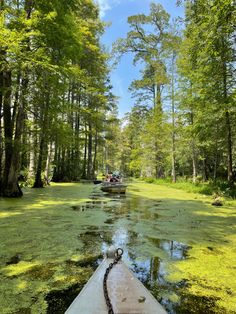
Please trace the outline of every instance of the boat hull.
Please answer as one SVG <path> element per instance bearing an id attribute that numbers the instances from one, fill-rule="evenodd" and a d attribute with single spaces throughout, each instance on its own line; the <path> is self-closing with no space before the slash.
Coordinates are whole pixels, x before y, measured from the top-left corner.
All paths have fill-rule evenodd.
<path id="1" fill-rule="evenodd" d="M 168 314 L 164 309 L 144 286 L 134 275 L 122 261 L 119 261 L 112 269 L 109 274 L 107 282 L 109 296 L 113 307 L 114 313 L 119 314 L 119 313 L 134 314 Z M 65 313 L 66 314 L 107 314 L 108 312 L 103 292 L 103 279 L 106 269 L 113 260 L 114 259 L 105 259 L 97 269 L 93 275 L 77 297 Z"/>
<path id="2" fill-rule="evenodd" d="M 126 192 L 126 190 L 127 186 L 123 184 L 117 183 L 106 183 L 101 186 L 101 190 L 104 192 L 112 193 L 125 194 Z"/>
<path id="3" fill-rule="evenodd" d="M 100 180 L 94 180 L 94 182 L 93 180 L 94 184 L 100 184 L 104 181 Z"/>

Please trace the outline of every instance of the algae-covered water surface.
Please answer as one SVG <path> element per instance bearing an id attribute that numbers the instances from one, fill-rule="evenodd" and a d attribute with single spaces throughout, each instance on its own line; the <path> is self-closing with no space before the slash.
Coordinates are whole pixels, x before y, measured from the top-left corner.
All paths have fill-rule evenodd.
<path id="1" fill-rule="evenodd" d="M 236 203 L 232 202 L 222 207 L 213 207 L 209 198 L 161 186 L 142 183 L 134 183 L 130 184 L 126 195 L 108 195 L 101 192 L 98 186 L 90 184 L 66 184 L 55 184 L 44 189 L 25 189 L 23 199 L 0 199 L 0 267 L 1 284 L 0 293 L 0 314 L 63 313 L 87 281 L 102 259 L 102 253 L 112 244 L 125 250 L 123 259 L 138 277 L 166 309 L 168 313 L 236 313 L 236 280 L 235 276 L 236 266 Z"/>

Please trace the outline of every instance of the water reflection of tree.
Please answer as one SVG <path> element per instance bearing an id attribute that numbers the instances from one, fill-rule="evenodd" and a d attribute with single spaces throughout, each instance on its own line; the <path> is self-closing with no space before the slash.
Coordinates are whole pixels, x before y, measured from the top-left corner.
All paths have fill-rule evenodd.
<path id="1" fill-rule="evenodd" d="M 154 282 L 158 280 L 158 276 L 160 265 L 160 261 L 158 257 L 152 257 L 150 260 L 150 278 L 151 282 Z"/>
<path id="2" fill-rule="evenodd" d="M 166 251 L 172 260 L 181 260 L 186 258 L 187 254 L 187 252 L 190 247 L 183 243 L 173 240 L 169 241 L 167 240 L 164 240 L 160 241 L 160 248 Z"/>

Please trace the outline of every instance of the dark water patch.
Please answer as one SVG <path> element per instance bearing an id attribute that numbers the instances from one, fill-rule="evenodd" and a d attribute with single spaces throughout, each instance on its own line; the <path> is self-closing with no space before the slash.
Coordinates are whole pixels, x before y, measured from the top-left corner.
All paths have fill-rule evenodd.
<path id="1" fill-rule="evenodd" d="M 71 206 L 72 209 L 75 210 L 80 210 L 80 205 L 75 205 Z"/>
<path id="2" fill-rule="evenodd" d="M 203 250 L 204 252 L 205 250 L 206 254 L 210 255 L 214 255 L 219 256 L 224 254 L 224 252 L 223 252 L 219 249 L 217 247 L 209 246 L 207 247 Z"/>
<path id="3" fill-rule="evenodd" d="M 82 211 L 89 210 L 93 209 L 98 206 L 94 205 L 96 204 L 91 203 L 87 204 L 89 203 L 81 205 L 74 205 L 70 207 L 75 211 L 84 212 Z"/>
<path id="4" fill-rule="evenodd" d="M 155 207 L 159 207 L 161 205 L 162 201 L 160 200 L 156 201 L 155 201 L 154 205 Z"/>
<path id="5" fill-rule="evenodd" d="M 122 200 L 119 198 L 114 198 L 116 199 L 112 199 L 112 202 L 120 202 Z"/>
<path id="6" fill-rule="evenodd" d="M 108 219 L 103 223 L 109 224 L 113 224 L 115 221 L 115 219 L 110 218 Z"/>
<path id="7" fill-rule="evenodd" d="M 83 288 L 83 284 L 75 284 L 70 287 L 66 289 L 62 290 L 56 290 L 49 292 L 45 298 L 45 300 L 48 305 L 46 314 L 64 314 L 67 309 L 82 289 Z"/>
<path id="8" fill-rule="evenodd" d="M 21 257 L 20 254 L 16 253 L 18 254 L 16 254 L 9 259 L 10 260 L 6 262 L 6 265 L 17 264 L 21 261 Z"/>
<path id="9" fill-rule="evenodd" d="M 217 306 L 216 303 L 218 299 L 213 297 L 198 296 L 190 294 L 187 294 L 185 290 L 181 296 L 180 303 L 174 306 L 176 314 L 194 314 L 199 313 L 199 314 L 203 313 L 212 314 L 220 313 L 224 313 L 224 311 Z"/>
<path id="10" fill-rule="evenodd" d="M 87 231 L 83 233 L 78 235 L 78 238 L 82 239 L 85 238 L 90 238 L 88 237 L 95 238 L 99 238 L 100 236 L 100 232 L 97 230 L 90 230 L 92 231 Z M 97 227 L 96 229 L 98 229 Z"/>
<path id="11" fill-rule="evenodd" d="M 160 247 L 160 241 L 162 241 L 158 238 L 149 236 L 147 238 L 150 242 L 154 244 L 158 247 Z"/>

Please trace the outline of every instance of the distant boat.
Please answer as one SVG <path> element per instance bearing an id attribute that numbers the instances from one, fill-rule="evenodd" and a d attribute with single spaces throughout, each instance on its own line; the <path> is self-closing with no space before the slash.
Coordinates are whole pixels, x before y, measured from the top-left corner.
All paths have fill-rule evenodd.
<path id="1" fill-rule="evenodd" d="M 127 185 L 124 184 L 120 182 L 105 182 L 107 181 L 103 182 L 101 186 L 101 190 L 105 192 L 112 193 L 125 194 L 126 192 Z"/>
<path id="2" fill-rule="evenodd" d="M 93 180 L 94 184 L 100 184 L 104 181 L 100 180 L 94 180 L 94 182 Z"/>
<path id="3" fill-rule="evenodd" d="M 79 294 L 64 314 L 96 314 L 119 313 L 132 314 L 130 313 L 157 314 L 168 314 L 161 305 L 134 275 L 120 259 L 113 267 L 108 267 L 114 263 L 114 249 L 113 251 L 113 255 L 109 255 L 105 258 Z M 113 309 L 108 311 L 107 300 L 104 296 L 104 285 L 106 286 L 108 293 L 110 303 Z M 110 268 L 109 273 L 106 280 L 106 284 L 104 284 L 104 274 L 107 273 L 108 268 Z"/>

